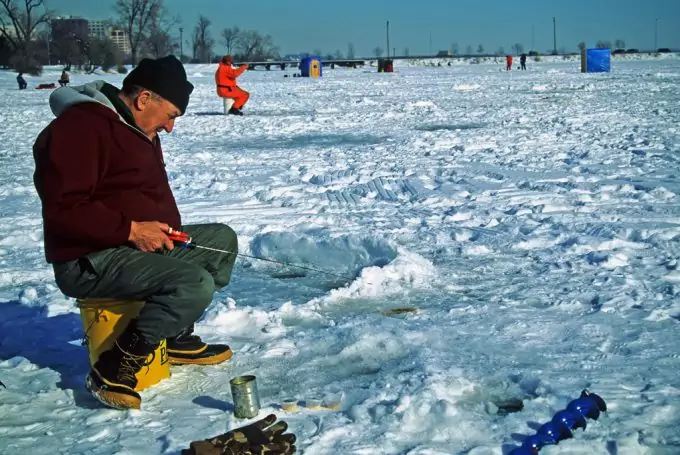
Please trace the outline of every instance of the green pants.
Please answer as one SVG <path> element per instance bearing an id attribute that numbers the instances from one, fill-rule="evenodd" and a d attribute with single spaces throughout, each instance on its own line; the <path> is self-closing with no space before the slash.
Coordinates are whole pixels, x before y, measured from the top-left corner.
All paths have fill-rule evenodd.
<path id="1" fill-rule="evenodd" d="M 147 301 L 137 319 L 137 327 L 148 343 L 155 343 L 178 334 L 182 329 L 192 324 L 200 317 L 211 302 L 214 292 L 229 283 L 236 256 L 202 249 L 186 249 L 177 247 L 173 250 L 160 253 L 145 253 L 131 247 L 124 246 L 92 253 L 79 259 L 53 265 L 57 285 L 66 296 L 77 298 L 108 298 Z M 237 236 L 230 227 L 222 224 L 184 225 L 182 231 L 187 232 L 196 244 L 233 252 L 238 252 Z"/>

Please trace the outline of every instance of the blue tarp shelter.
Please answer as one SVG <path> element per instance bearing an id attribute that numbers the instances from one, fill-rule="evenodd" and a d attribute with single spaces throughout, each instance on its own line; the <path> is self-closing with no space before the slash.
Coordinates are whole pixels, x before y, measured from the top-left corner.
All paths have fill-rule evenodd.
<path id="1" fill-rule="evenodd" d="M 602 49 L 596 48 L 594 49 L 587 49 L 583 55 L 582 53 L 582 59 L 585 58 L 585 62 L 582 62 L 582 72 L 594 73 L 605 72 L 611 72 L 611 53 L 610 49 Z"/>

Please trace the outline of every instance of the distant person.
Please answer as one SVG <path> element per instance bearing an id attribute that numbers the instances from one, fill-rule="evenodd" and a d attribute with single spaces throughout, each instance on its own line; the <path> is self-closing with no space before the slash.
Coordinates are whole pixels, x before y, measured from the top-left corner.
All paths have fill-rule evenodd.
<path id="1" fill-rule="evenodd" d="M 26 89 L 27 87 L 27 83 L 23 76 L 23 73 L 20 72 L 16 78 L 20 90 Z"/>
<path id="2" fill-rule="evenodd" d="M 526 70 L 526 63 L 527 55 L 523 53 L 522 55 L 521 53 L 520 60 L 521 70 Z"/>
<path id="3" fill-rule="evenodd" d="M 243 115 L 242 109 L 249 99 L 250 94 L 246 91 L 237 86 L 236 80 L 241 74 L 247 70 L 247 65 L 242 65 L 238 68 L 233 68 L 233 57 L 230 55 L 225 55 L 220 62 L 215 74 L 216 87 L 218 96 L 225 99 L 225 111 L 226 109 L 226 100 L 231 99 L 235 100 L 232 106 L 225 114 L 239 115 Z"/>
<path id="4" fill-rule="evenodd" d="M 58 81 L 61 87 L 68 86 L 68 85 L 70 82 L 70 78 L 69 73 L 65 70 L 63 70 L 60 78 Z"/>
<path id="5" fill-rule="evenodd" d="M 513 58 L 511 55 L 507 55 L 506 58 L 506 71 L 511 71 L 512 69 Z"/>

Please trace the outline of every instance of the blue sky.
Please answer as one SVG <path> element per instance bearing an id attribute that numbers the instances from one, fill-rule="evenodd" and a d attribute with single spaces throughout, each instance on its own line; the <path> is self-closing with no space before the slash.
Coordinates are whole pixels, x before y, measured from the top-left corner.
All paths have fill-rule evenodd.
<path id="1" fill-rule="evenodd" d="M 369 56 L 377 45 L 385 49 L 385 21 L 390 20 L 392 46 L 400 55 L 407 46 L 411 55 L 429 52 L 431 35 L 432 51 L 449 48 L 456 42 L 462 53 L 469 43 L 475 50 L 480 43 L 488 51 L 495 52 L 502 45 L 507 52 L 514 43 L 522 43 L 528 51 L 533 44 L 540 53 L 553 48 L 552 16 L 557 18 L 557 46 L 573 51 L 582 40 L 592 47 L 600 39 L 611 40 L 624 39 L 628 48 L 651 49 L 654 45 L 655 18 L 658 19 L 658 46 L 680 48 L 680 0 L 389 0 L 256 0 L 236 2 L 229 0 L 164 0 L 170 13 L 182 15 L 186 40 L 200 13 L 212 19 L 212 36 L 219 42 L 219 31 L 233 25 L 271 34 L 283 54 L 319 49 L 326 53 L 339 50 L 345 53 L 350 42 L 354 44 L 358 56 Z M 63 15 L 71 15 L 94 19 L 114 17 L 112 6 L 115 0 L 46 0 L 51 8 Z"/>

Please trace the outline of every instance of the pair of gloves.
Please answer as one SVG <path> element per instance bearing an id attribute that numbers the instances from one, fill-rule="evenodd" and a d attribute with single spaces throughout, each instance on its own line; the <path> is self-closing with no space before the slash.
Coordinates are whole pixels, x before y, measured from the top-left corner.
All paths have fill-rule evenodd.
<path id="1" fill-rule="evenodd" d="M 191 442 L 190 448 L 182 451 L 181 455 L 287 455 L 295 453 L 296 449 L 295 445 L 296 437 L 291 433 L 285 433 L 288 428 L 287 422 L 281 421 L 275 424 L 277 417 L 273 414 L 249 425 L 232 430 L 228 432 L 206 440 Z"/>

